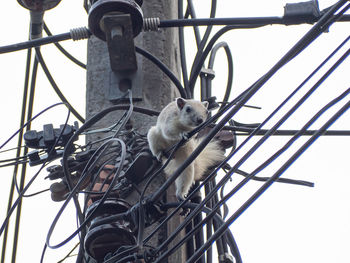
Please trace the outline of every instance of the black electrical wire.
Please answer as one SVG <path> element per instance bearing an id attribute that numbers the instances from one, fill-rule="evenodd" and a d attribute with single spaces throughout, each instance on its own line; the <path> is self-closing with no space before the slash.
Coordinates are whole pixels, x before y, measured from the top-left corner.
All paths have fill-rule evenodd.
<path id="1" fill-rule="evenodd" d="M 81 221 L 79 227 L 69 236 L 66 239 L 55 245 L 50 245 L 50 240 L 55 227 L 60 217 L 71 199 L 75 196 L 78 191 L 78 189 L 84 180 L 87 174 L 81 177 L 77 183 L 71 190 L 67 198 L 58 212 L 55 217 L 49 229 L 46 239 L 46 245 L 50 248 L 54 249 L 58 248 L 62 246 L 68 242 L 74 237 L 85 227 L 96 211 L 103 203 L 106 199 L 111 191 L 116 180 L 122 169 L 122 166 L 117 167 L 115 172 L 116 174 L 111 183 L 111 184 L 103 196 L 100 200 L 99 203 L 89 216 L 86 217 L 84 221 Z M 124 162 L 126 153 L 126 149 L 125 145 L 123 141 L 117 138 L 112 138 L 103 145 L 104 146 L 113 142 L 119 142 L 122 150 L 120 155 L 122 164 Z M 64 164 L 63 168 L 66 170 L 67 168 Z M 68 141 L 67 146 L 70 145 Z"/>
<path id="2" fill-rule="evenodd" d="M 192 18 L 197 18 L 194 6 L 192 0 L 187 0 L 187 7 L 185 15 L 184 19 L 185 17 L 187 20 L 190 15 L 191 17 Z M 197 48 L 199 47 L 201 39 L 199 28 L 197 26 L 193 26 L 193 27 Z M 179 30 L 184 28 L 182 27 L 178 27 Z"/>
<path id="3" fill-rule="evenodd" d="M 331 126 L 344 112 L 348 110 L 350 106 L 350 102 L 348 102 L 322 126 L 308 141 L 299 148 L 297 152 L 292 155 L 280 168 L 274 175 L 247 200 L 227 221 L 222 225 L 204 245 L 195 252 L 187 262 L 188 263 L 194 263 L 211 244 L 213 242 L 224 233 L 233 222 L 254 202 L 261 194 L 265 192 L 268 187 L 279 177 L 309 146 L 321 136 L 323 132 Z"/>
<path id="4" fill-rule="evenodd" d="M 235 126 L 226 126 L 222 129 L 224 130 L 228 130 L 238 132 L 237 135 L 248 135 L 256 129 L 252 128 L 243 127 Z M 348 136 L 350 135 L 350 131 L 348 130 L 328 130 L 322 135 L 325 136 Z M 279 129 L 272 135 L 277 136 L 292 136 L 296 134 L 299 130 L 285 130 Z M 316 130 L 306 130 L 303 135 L 306 136 L 310 136 L 314 134 Z M 265 129 L 261 129 L 254 135 L 263 135 L 269 131 Z"/>
<path id="5" fill-rule="evenodd" d="M 186 97 L 183 98 L 189 98 L 189 83 L 187 65 L 186 57 L 185 42 L 184 35 L 184 31 L 183 27 L 178 29 L 179 40 L 180 60 L 182 75 L 184 85 L 184 89 L 186 93 Z M 178 0 L 178 19 L 182 19 L 183 17 L 183 0 Z"/>
<path id="6" fill-rule="evenodd" d="M 163 73 L 167 75 L 177 88 L 180 93 L 181 97 L 186 98 L 188 98 L 188 96 L 180 81 L 168 67 L 156 57 L 150 53 L 144 50 L 139 47 L 135 46 L 135 51 L 148 59 L 156 65 Z"/>
<path id="7" fill-rule="evenodd" d="M 86 64 L 83 63 L 74 57 L 67 51 L 57 42 L 54 42 L 54 45 L 69 59 L 76 64 L 84 69 L 86 69 Z M 52 36 L 52 34 L 46 24 L 47 23 L 44 23 L 43 28 L 44 30 L 48 36 Z"/>
<path id="8" fill-rule="evenodd" d="M 321 79 L 318 83 L 317 82 L 305 96 L 297 103 L 293 109 L 288 112 L 270 131 L 270 134 L 272 134 L 274 129 L 278 129 L 276 128 L 281 125 L 290 114 L 296 110 L 309 96 L 322 82 L 326 77 L 330 75 L 333 70 L 345 59 L 347 55 L 349 55 L 350 51 L 348 50 L 335 64 Z M 266 135 L 244 155 L 230 171 L 221 181 L 221 182 L 227 177 L 231 175 L 233 171 L 239 167 L 243 162 L 245 160 L 256 150 L 259 145 L 261 145 L 264 140 L 264 138 L 268 138 L 269 134 L 267 137 Z M 176 230 L 174 233 L 176 233 L 187 223 L 189 219 L 196 215 L 191 213 L 185 220 Z M 219 183 L 217 188 L 215 187 L 213 192 L 208 195 L 207 195 L 206 199 L 202 202 L 203 204 L 213 196 L 214 194 L 222 184 L 223 183 Z M 170 237 L 169 237 L 167 242 L 163 243 L 161 247 L 157 249 L 159 250 L 173 238 L 174 234 Z M 165 254 L 164 254 L 162 258 L 166 257 L 167 253 Z M 245 178 L 242 182 L 247 181 Z M 195 211 L 199 213 L 199 210 Z M 242 186 L 240 183 L 240 187 Z"/>
<path id="9" fill-rule="evenodd" d="M 127 105 L 117 105 L 106 109 L 98 113 L 93 116 L 82 125 L 73 135 L 69 140 L 66 145 L 66 149 L 70 147 L 77 138 L 82 132 L 90 127 L 109 113 L 118 110 L 128 109 L 131 107 Z M 60 214 L 63 212 L 64 208 L 67 204 L 66 203 L 69 197 L 71 198 L 77 191 L 79 185 L 83 179 L 82 177 L 76 186 L 75 185 L 67 199 L 65 203 L 61 208 L 54 221 L 50 229 L 47 238 L 48 242 L 52 232 L 55 224 L 56 224 Z M 61 246 L 76 235 L 88 221 L 89 218 L 86 218 L 84 222 L 80 226 L 73 234 L 61 243 L 54 246 L 49 245 L 49 247 L 56 248 Z M 158 116 L 159 112 L 151 110 L 138 107 L 134 107 L 133 110 L 136 112 L 138 112 L 152 116 Z M 66 150 L 63 154 L 62 161 L 64 163 L 66 162 L 69 153 Z M 102 196 L 101 203 L 106 198 L 111 190 L 110 186 L 103 197 Z M 66 165 L 63 166 L 63 167 L 66 178 L 70 175 Z M 119 171 L 122 166 L 119 166 L 115 176 L 113 180 L 117 179 Z M 111 186 L 114 185 L 112 181 Z"/>
<path id="10" fill-rule="evenodd" d="M 0 47 L 0 54 L 12 52 L 30 48 L 38 47 L 44 45 L 58 42 L 66 40 L 72 39 L 71 34 L 70 32 L 66 32 L 68 33 L 58 34 L 58 35 L 35 39 L 28 41 Z"/>
<path id="11" fill-rule="evenodd" d="M 192 97 L 193 96 L 194 88 L 194 87 L 195 86 L 191 87 L 191 83 L 190 81 L 192 73 L 194 67 L 198 67 L 197 62 L 198 58 L 203 56 L 203 52 L 205 48 L 207 42 L 209 38 L 210 34 L 212 30 L 212 26 L 208 26 L 204 34 L 203 38 L 200 43 L 192 66 L 191 71 L 189 82 L 189 91 Z M 217 4 L 217 0 L 212 0 L 211 3 L 210 15 L 210 19 L 214 18 L 215 16 Z"/>
<path id="12" fill-rule="evenodd" d="M 251 173 L 226 195 L 220 202 L 224 202 L 234 194 L 255 175 L 264 169 L 269 164 L 284 152 L 301 136 L 302 136 L 303 131 L 307 129 L 310 126 L 323 114 L 329 109 L 341 100 L 345 98 L 350 92 L 350 88 L 349 88 L 336 98 L 331 101 L 315 114 L 302 128 L 299 133 L 294 136 L 282 147 L 277 151 L 269 158 L 264 162 L 260 165 Z M 272 180 L 269 177 L 267 181 Z M 282 178 L 278 178 L 277 177 L 276 182 L 277 180 Z M 318 132 L 317 130 L 315 134 Z"/>
<path id="13" fill-rule="evenodd" d="M 74 108 L 68 101 L 63 94 L 57 85 L 52 76 L 42 56 L 41 52 L 39 48 L 37 48 L 35 49 L 36 53 L 36 57 L 38 60 L 44 72 L 52 87 L 58 96 L 61 100 L 63 102 L 67 104 L 73 114 L 77 119 L 83 123 L 85 122 L 85 120 Z"/>
<path id="14" fill-rule="evenodd" d="M 306 124 L 304 128 L 302 129 L 298 135 L 300 136 L 306 128 L 312 124 L 322 113 L 341 99 L 345 97 L 350 91 L 350 89 L 349 89 L 346 91 L 340 96 L 331 102 L 327 105 L 317 114 L 315 116 L 310 122 Z M 261 170 L 261 167 L 267 166 L 265 162 L 264 164 L 251 174 L 252 176 L 257 173 L 256 172 Z M 235 189 L 230 192 L 232 192 L 232 191 L 236 192 L 237 190 L 238 189 L 242 187 L 242 184 L 240 183 Z M 289 144 L 291 143 L 287 144 L 286 148 L 283 148 L 283 151 L 284 150 L 291 145 Z M 280 154 L 282 150 L 278 152 L 275 154 L 278 155 Z M 241 182 L 247 181 L 246 179 Z M 228 196 L 232 196 L 232 193 L 231 194 Z M 291 142 L 293 141 L 292 139 Z M 224 201 L 226 200 L 221 200 Z"/>
<path id="15" fill-rule="evenodd" d="M 16 208 L 22 197 L 32 184 L 35 180 L 44 167 L 46 163 L 45 161 L 41 166 L 37 172 L 29 181 L 23 189 L 11 207 L 11 208 L 7 214 L 5 219 L 0 229 L 0 237 L 3 232 L 9 220 L 9 219 L 13 212 Z M 68 121 L 70 114 L 69 108 L 68 110 L 67 118 L 66 120 L 63 128 L 57 139 L 53 145 L 52 149 L 49 153 L 49 156 L 54 151 L 55 147 L 56 146 L 64 131 Z M 58 105 L 62 105 L 64 103 L 61 103 L 50 106 L 29 120 L 29 122 L 33 120 L 44 112 L 53 107 Z M 28 122 L 27 123 L 23 125 L 22 129 L 27 126 Z"/>
<path id="16" fill-rule="evenodd" d="M 281 183 L 297 185 L 310 187 L 314 187 L 314 183 L 302 180 L 298 180 L 286 178 L 277 178 L 279 179 L 275 182 Z M 255 176 L 251 177 L 251 180 L 263 182 L 265 182 L 271 178 L 269 177 L 264 177 Z M 252 174 L 243 171 L 239 169 L 237 169 L 236 173 L 245 177 L 247 177 L 251 175 Z M 233 168 L 227 164 L 228 168 L 229 169 Z"/>
<path id="17" fill-rule="evenodd" d="M 324 107 L 307 123 L 304 126 L 301 130 L 299 134 L 295 136 L 270 158 L 251 173 L 251 176 L 255 175 L 256 173 L 261 171 L 263 168 L 277 156 L 278 156 L 284 151 L 289 148 L 292 143 L 299 137 L 301 136 L 302 132 L 302 130 L 304 130 L 315 122 L 323 113 L 342 99 L 350 93 L 350 88 L 349 88 L 339 96 L 333 100 Z M 212 217 L 219 208 L 219 207 L 235 194 L 244 184 L 250 180 L 250 178 L 246 178 L 234 188 L 223 198 L 217 203 L 215 207 L 212 208 L 212 212 L 208 215 L 208 219 L 206 218 L 196 226 L 193 230 L 194 231 L 198 231 L 202 224 L 206 223 Z"/>
<path id="18" fill-rule="evenodd" d="M 215 43 L 222 35 L 231 30 L 238 29 L 242 29 L 242 27 L 238 26 L 226 26 L 217 32 L 216 31 L 215 35 L 211 38 L 203 52 L 202 52 L 200 56 L 196 56 L 191 70 L 189 82 L 189 86 L 191 90 L 194 90 L 195 85 L 197 78 L 201 71 L 205 60 L 209 53 L 212 49 Z M 261 27 L 261 25 L 252 25 L 248 28 L 256 28 Z"/>
<path id="19" fill-rule="evenodd" d="M 291 25 L 308 24 L 312 24 L 318 21 L 319 17 L 316 17 L 313 19 L 308 18 L 304 19 L 300 19 L 300 16 L 295 17 L 293 20 L 289 18 L 287 19 L 284 17 L 270 16 L 272 17 L 242 17 L 236 18 L 232 17 L 218 18 L 207 18 L 185 19 L 178 19 L 160 20 L 159 28 L 175 27 L 200 26 L 221 26 L 232 25 L 237 26 L 247 27 L 258 24 L 262 26 L 269 25 Z M 344 15 L 338 21 L 345 22 L 350 22 L 350 15 Z"/>
<path id="20" fill-rule="evenodd" d="M 35 59 L 34 60 L 32 71 L 31 82 L 30 86 L 28 104 L 27 115 L 26 119 L 29 120 L 32 118 L 34 102 L 35 89 L 36 85 L 36 81 L 38 66 L 38 61 L 39 60 Z M 15 263 L 16 259 L 17 246 L 18 242 L 19 228 L 20 221 L 22 208 L 22 203 L 21 199 L 17 199 L 20 201 L 17 204 L 16 216 L 15 223 L 14 232 L 14 236 L 12 252 L 12 262 Z M 17 188 L 18 192 L 22 192 L 25 182 L 27 163 L 23 163 L 21 169 L 21 170 L 20 184 L 18 188 L 17 181 L 17 177 L 16 179 L 17 174 L 14 174 L 13 179 L 15 183 L 15 187 Z M 30 121 L 26 127 L 26 131 L 30 130 L 31 125 Z M 28 152 L 28 148 L 24 148 L 24 154 L 25 156 Z"/>
<path id="21" fill-rule="evenodd" d="M 37 114 L 29 120 L 19 129 L 4 142 L 0 147 L 0 149 L 1 149 L 18 134 L 26 127 L 28 126 L 28 124 L 34 120 L 45 112 L 49 110 L 54 107 L 61 105 L 65 105 L 65 104 L 61 102 L 52 105 L 46 108 Z"/>
<path id="22" fill-rule="evenodd" d="M 323 113 L 342 99 L 350 93 L 350 88 L 343 92 L 340 96 L 333 100 L 320 110 L 302 129 L 299 134 L 295 136 L 283 147 L 278 151 L 267 161 L 256 169 L 251 175 L 254 175 L 265 167 L 267 163 L 271 161 L 274 157 L 278 156 L 290 146 L 297 138 L 301 136 L 303 130 L 307 129 L 310 125 L 320 117 Z M 203 224 L 207 223 L 212 216 L 215 215 L 221 204 L 225 202 L 245 184 L 240 183 L 228 194 L 221 200 L 216 205 L 212 210 L 212 211 L 203 221 L 198 223 L 179 243 L 170 250 L 164 254 L 163 254 L 162 258 L 164 258 L 168 255 L 173 251 L 174 251 L 191 237 L 191 235 L 200 230 Z M 245 181 L 245 183 L 250 180 L 247 178 L 241 182 Z M 350 105 L 350 101 L 348 104 Z"/>
<path id="23" fill-rule="evenodd" d="M 226 42 L 220 42 L 214 46 L 209 57 L 208 68 L 209 69 L 213 69 L 214 67 L 214 63 L 217 52 L 220 48 L 224 48 L 227 59 L 228 67 L 228 76 L 227 85 L 225 91 L 224 97 L 222 101 L 223 103 L 221 107 L 228 102 L 232 88 L 234 70 L 233 63 L 233 59 L 232 54 L 228 45 Z M 208 78 L 207 85 L 207 89 L 212 90 L 212 85 L 211 87 L 212 82 L 211 78 Z"/>
<path id="24" fill-rule="evenodd" d="M 26 107 L 28 92 L 30 74 L 31 56 L 32 50 L 28 48 L 27 52 L 26 63 L 25 77 L 23 93 L 22 98 L 22 106 L 20 122 L 20 127 L 24 126 L 25 119 Z M 8 233 L 8 225 L 6 225 L 3 240 L 1 258 L 1 263 L 4 263 L 5 261 L 6 250 Z M 10 187 L 10 191 L 8 200 L 8 204 L 6 213 L 9 213 L 10 208 L 11 209 L 14 192 L 15 186 L 14 181 L 13 179 Z M 16 157 L 19 157 L 21 154 L 22 139 L 23 133 L 23 129 L 20 129 L 18 138 L 17 145 Z M 18 165 L 15 165 L 14 168 L 13 173 L 13 177 L 15 177 L 18 171 Z"/>
<path id="25" fill-rule="evenodd" d="M 295 54 L 296 50 L 301 51 L 300 47 L 305 47 L 306 43 L 313 40 L 318 34 L 314 37 L 315 32 L 319 31 L 318 27 L 326 22 L 331 15 L 345 3 L 338 3 L 324 16 L 322 18 L 302 39 L 302 41 L 299 41 L 278 63 L 262 78 L 255 83 L 252 88 L 250 88 L 243 98 L 239 102 L 219 123 L 222 125 L 224 123 L 233 116 L 240 106 L 243 105 L 248 98 L 255 93 L 254 89 L 258 90 L 259 86 L 269 79 L 283 64 L 287 62 L 297 54 Z M 193 161 L 193 160 L 204 147 L 205 143 L 211 139 L 219 128 L 217 129 L 213 129 L 209 134 L 203 141 L 203 145 L 199 145 L 197 149 L 195 149 L 193 153 L 179 169 L 175 172 L 171 178 L 169 178 L 157 192 L 153 194 L 151 200 L 157 200 L 162 192 L 172 183 L 188 164 Z M 190 220 L 195 214 L 195 212 L 192 212 L 181 225 L 182 226 Z M 215 190 L 222 186 L 222 182 L 232 174 L 229 172 L 217 186 Z M 242 161 L 247 158 L 256 149 L 253 149 L 240 160 Z M 164 247 L 174 235 L 172 235 L 160 248 Z M 212 196 L 208 196 L 203 202 L 207 201 Z M 251 138 L 252 133 L 249 137 Z M 238 168 L 240 164 L 236 167 Z M 238 147 L 237 149 L 242 148 Z M 190 194 L 188 198 L 190 198 Z M 199 210 L 195 211 L 198 212 Z M 267 138 L 267 136 L 264 137 Z"/>
<path id="26" fill-rule="evenodd" d="M 64 212 L 65 206 L 68 202 L 64 204 L 59 212 L 55 218 L 49 230 L 47 237 L 47 245 L 51 248 L 57 248 L 65 244 L 75 236 L 81 232 L 81 240 L 85 235 L 85 230 L 84 226 L 88 223 L 89 220 L 103 203 L 108 196 L 116 181 L 121 171 L 122 165 L 116 169 L 116 173 L 109 187 L 101 199 L 98 205 L 88 217 L 84 218 L 76 195 L 74 194 L 68 196 L 67 201 L 69 201 L 68 197 L 72 197 L 77 210 L 78 218 L 80 225 L 76 231 L 65 240 L 59 244 L 55 246 L 49 246 L 49 240 L 51 235 L 60 216 Z M 79 185 L 83 182 L 85 178 L 89 177 L 92 170 L 108 148 L 109 148 L 111 142 L 116 140 L 120 143 L 121 147 L 121 163 L 124 163 L 126 152 L 123 150 L 126 149 L 125 143 L 120 140 L 115 139 L 122 127 L 124 127 L 130 118 L 134 108 L 132 98 L 132 93 L 129 89 L 129 103 L 128 110 L 124 117 L 123 121 L 121 125 L 114 134 L 112 138 L 108 141 L 101 145 L 98 150 L 94 152 L 92 156 L 89 160 L 84 169 L 78 184 Z M 62 159 L 63 169 L 68 186 L 69 190 L 74 193 L 72 181 L 71 182 L 66 155 L 67 152 L 66 149 L 69 149 L 69 142 L 68 142 L 64 151 Z M 90 166 L 90 163 L 98 152 L 99 154 Z M 80 250 L 83 250 L 82 246 L 83 242 L 81 242 Z M 115 172 L 111 170 L 110 175 Z"/>
<path id="27" fill-rule="evenodd" d="M 226 231 L 225 233 L 231 252 L 234 256 L 236 260 L 237 263 L 241 263 L 242 262 L 239 250 L 235 240 L 231 232 L 230 231 Z M 212 218 L 219 226 L 221 226 L 225 223 L 221 216 L 218 214 L 213 212 L 210 208 L 206 207 L 202 207 L 202 212 L 206 213 L 207 214 L 214 214 Z M 175 208 L 179 206 L 181 204 L 179 203 L 167 203 L 163 205 L 163 209 Z M 194 209 L 198 207 L 198 204 L 192 203 L 188 203 L 184 205 L 185 208 Z"/>

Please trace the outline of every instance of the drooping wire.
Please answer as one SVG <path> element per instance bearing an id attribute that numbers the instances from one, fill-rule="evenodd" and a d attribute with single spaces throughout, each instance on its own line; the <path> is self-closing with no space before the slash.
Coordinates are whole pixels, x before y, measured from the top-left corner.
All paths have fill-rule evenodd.
<path id="1" fill-rule="evenodd" d="M 86 65 L 74 57 L 67 51 L 57 42 L 54 42 L 54 45 L 69 59 L 76 64 L 84 69 L 86 69 Z M 48 36 L 52 36 L 52 34 L 46 24 L 47 23 L 44 23 L 43 28 L 44 30 Z"/>
<path id="2" fill-rule="evenodd" d="M 221 107 L 227 103 L 229 99 L 231 93 L 232 87 L 234 70 L 233 63 L 233 59 L 232 54 L 228 45 L 226 42 L 220 42 L 215 45 L 211 51 L 208 64 L 208 69 L 213 69 L 214 67 L 214 63 L 217 52 L 220 48 L 224 48 L 225 53 L 227 58 L 228 68 L 228 76 L 227 83 L 224 96 Z M 212 79 L 208 78 L 206 85 L 208 90 L 212 90 Z"/>
<path id="3" fill-rule="evenodd" d="M 182 98 L 188 98 L 188 96 L 186 93 L 186 91 L 179 80 L 169 68 L 162 62 L 156 57 L 154 56 L 150 53 L 139 47 L 135 46 L 135 51 L 148 59 L 156 65 L 163 73 L 167 75 L 177 88 Z"/>
<path id="4" fill-rule="evenodd" d="M 68 101 L 63 94 L 57 85 L 52 76 L 42 56 L 41 52 L 39 48 L 35 48 L 36 53 L 36 57 L 38 60 L 44 72 L 52 87 L 62 102 L 66 103 L 69 107 L 71 111 L 77 119 L 83 123 L 85 122 L 85 120 L 74 108 Z"/>

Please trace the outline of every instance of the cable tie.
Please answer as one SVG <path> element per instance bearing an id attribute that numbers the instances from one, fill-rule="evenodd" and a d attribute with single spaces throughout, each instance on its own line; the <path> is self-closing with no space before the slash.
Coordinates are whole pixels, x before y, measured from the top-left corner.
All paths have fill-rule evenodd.
<path id="1" fill-rule="evenodd" d="M 156 17 L 158 18 L 144 18 L 143 23 L 143 31 L 158 31 L 159 29 L 160 22 L 160 18 Z"/>
<path id="2" fill-rule="evenodd" d="M 72 40 L 76 41 L 80 40 L 87 39 L 90 37 L 91 33 L 86 27 L 78 27 L 80 28 L 75 28 L 70 30 L 70 33 Z"/>

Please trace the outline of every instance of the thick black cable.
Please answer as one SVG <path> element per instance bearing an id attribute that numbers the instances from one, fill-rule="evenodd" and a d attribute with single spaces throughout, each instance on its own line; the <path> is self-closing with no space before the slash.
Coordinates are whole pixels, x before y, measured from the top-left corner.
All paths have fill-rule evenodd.
<path id="1" fill-rule="evenodd" d="M 83 63 L 77 59 L 73 56 L 67 51 L 57 42 L 54 42 L 54 44 L 59 50 L 60 51 L 69 59 L 76 64 L 84 69 L 86 69 L 86 64 Z M 44 23 L 43 28 L 46 33 L 48 36 L 52 36 L 52 34 L 46 24 L 47 23 Z"/>
<path id="2" fill-rule="evenodd" d="M 266 74 L 253 85 L 244 96 L 231 110 L 223 119 L 219 122 L 220 126 L 227 122 L 238 110 L 275 72 L 292 58 L 296 55 L 296 51 L 301 51 L 302 47 L 307 46 L 307 43 L 310 42 L 320 34 L 319 27 L 325 23 L 331 15 L 346 2 L 342 1 L 334 6 L 298 43 Z M 220 128 L 220 127 L 216 129 L 214 128 L 203 141 L 203 145 L 199 145 L 184 163 L 163 185 L 151 198 L 153 200 L 157 200 L 162 192 L 172 183 L 188 164 L 194 160 L 199 153 Z M 252 154 L 259 145 L 257 144 L 255 148 L 254 146 L 240 161 L 236 168 L 245 160 Z M 186 219 L 178 228 L 183 227 L 199 210 L 192 212 Z M 229 178 L 232 173 L 230 173 L 225 176 L 217 186 L 215 190 L 222 186 L 223 182 Z M 164 242 L 162 246 L 158 249 L 162 249 L 172 237 L 169 237 L 167 242 Z M 265 135 L 260 141 L 260 145 L 269 135 Z M 247 140 L 236 149 L 236 151 L 242 147 Z M 257 129 L 257 130 L 267 121 L 266 119 Z M 207 201 L 210 197 L 206 197 L 206 198 L 203 202 Z M 253 134 L 251 134 L 247 139 L 251 138 Z M 268 119 L 272 117 L 270 116 Z M 203 183 L 207 181 L 205 180 Z"/>
<path id="3" fill-rule="evenodd" d="M 270 187 L 277 178 L 281 176 L 283 172 L 291 166 L 309 146 L 313 143 L 321 136 L 323 132 L 331 126 L 344 112 L 348 110 L 350 106 L 350 102 L 347 102 L 344 106 L 325 123 L 306 143 L 301 146 L 296 153 L 294 153 L 290 159 L 281 166 L 277 172 L 262 186 L 236 211 L 213 235 L 202 247 L 195 252 L 187 262 L 188 263 L 194 263 L 201 255 L 211 244 L 213 242 L 224 233 L 233 222 L 262 194 Z"/>
<path id="4" fill-rule="evenodd" d="M 273 16 L 269 17 L 243 17 L 235 18 L 237 17 L 214 18 L 207 18 L 185 19 L 178 19 L 160 20 L 159 28 L 164 28 L 170 27 L 205 26 L 225 26 L 229 25 L 246 27 L 249 28 L 249 26 L 258 24 L 262 26 L 269 25 L 291 25 L 308 24 L 312 24 L 318 21 L 319 17 L 312 19 L 305 19 L 303 20 L 297 17 L 293 20 L 282 17 Z M 344 15 L 338 21 L 345 22 L 350 22 L 350 15 Z"/>
<path id="5" fill-rule="evenodd" d="M 72 33 L 68 32 L 67 33 L 59 34 L 58 35 L 35 39 L 28 41 L 0 47 L 0 54 L 12 52 L 30 48 L 38 47 L 47 44 L 55 43 L 58 42 L 71 39 L 71 34 Z"/>
<path id="6" fill-rule="evenodd" d="M 145 50 L 140 48 L 140 47 L 135 46 L 135 51 L 148 59 L 152 62 L 165 74 L 166 74 L 177 88 L 183 98 L 188 98 L 188 96 L 186 93 L 186 92 L 178 78 L 175 75 L 165 64 L 156 57 L 150 53 Z"/>
<path id="7" fill-rule="evenodd" d="M 77 119 L 83 123 L 85 122 L 85 120 L 74 108 L 68 101 L 63 94 L 57 85 L 52 76 L 42 56 L 41 52 L 39 48 L 37 48 L 35 49 L 36 53 L 36 57 L 38 60 L 44 72 L 52 87 L 58 96 L 61 100 L 63 102 L 67 104 L 73 114 Z"/>
<path id="8" fill-rule="evenodd" d="M 251 128 L 235 126 L 226 126 L 222 129 L 224 130 L 228 130 L 238 132 L 236 135 L 244 135 L 244 136 L 248 135 L 252 132 L 255 131 L 255 128 Z M 322 135 L 325 136 L 350 136 L 350 131 L 348 130 L 328 130 Z M 272 135 L 275 136 L 292 136 L 296 134 L 299 130 L 285 130 L 279 129 Z M 254 135 L 261 136 L 267 133 L 269 131 L 266 129 L 261 129 Z M 315 130 L 306 130 L 303 135 L 306 136 L 310 136 L 314 134 Z"/>

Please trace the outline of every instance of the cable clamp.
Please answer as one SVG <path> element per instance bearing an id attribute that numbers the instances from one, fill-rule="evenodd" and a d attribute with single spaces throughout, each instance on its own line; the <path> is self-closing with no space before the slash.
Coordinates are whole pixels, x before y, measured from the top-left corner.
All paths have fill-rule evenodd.
<path id="1" fill-rule="evenodd" d="M 159 31 L 160 19 L 160 18 L 156 17 L 158 18 L 144 18 L 143 23 L 143 31 Z"/>
<path id="2" fill-rule="evenodd" d="M 219 255 L 219 262 L 222 263 L 236 263 L 236 261 L 234 257 L 228 253 L 226 251 L 226 253 Z"/>
<path id="3" fill-rule="evenodd" d="M 211 80 L 214 79 L 215 75 L 215 71 L 212 69 L 208 69 L 203 67 L 201 70 L 200 75 L 202 77 L 203 77 L 207 78 Z"/>
<path id="4" fill-rule="evenodd" d="M 287 3 L 284 8 L 284 17 L 283 17 L 286 22 L 287 25 L 296 24 L 301 22 L 304 23 L 308 23 L 312 24 L 318 20 L 320 18 L 321 14 L 319 8 L 318 1 L 316 0 L 311 0 L 311 1 L 296 3 Z"/>

